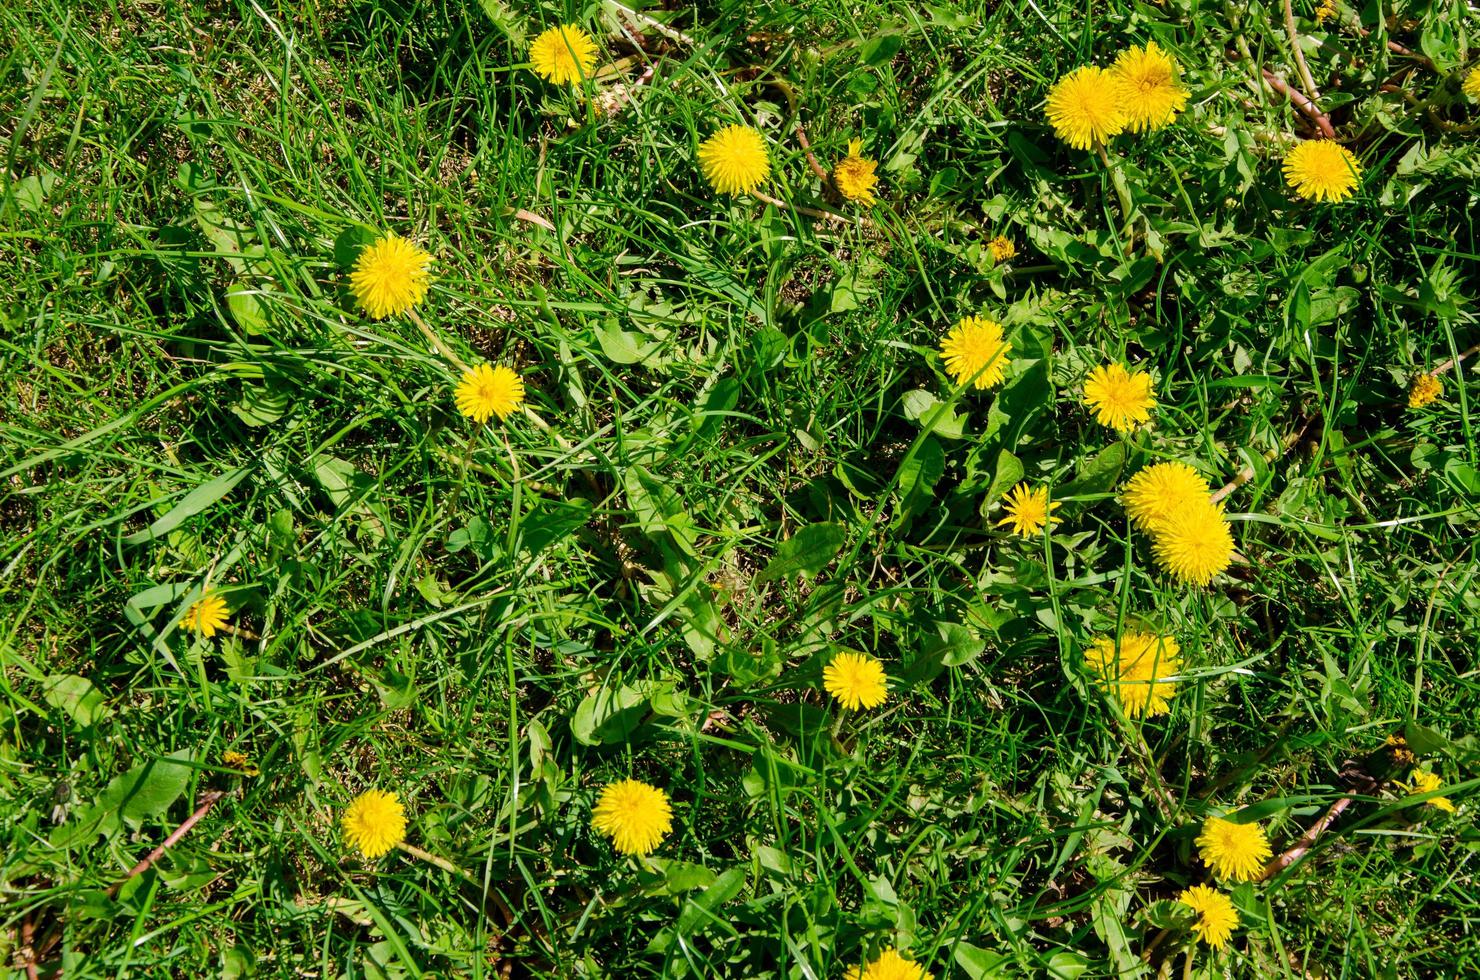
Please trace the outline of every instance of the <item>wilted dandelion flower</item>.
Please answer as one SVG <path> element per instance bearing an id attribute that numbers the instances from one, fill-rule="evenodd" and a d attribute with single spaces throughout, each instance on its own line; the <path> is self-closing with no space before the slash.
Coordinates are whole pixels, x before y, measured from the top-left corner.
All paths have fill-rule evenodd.
<path id="1" fill-rule="evenodd" d="M 616 850 L 624 854 L 645 855 L 656 849 L 672 826 L 672 810 L 666 793 L 660 789 L 634 779 L 626 779 L 606 786 L 601 792 L 593 812 L 592 826 L 597 831 L 610 837 Z"/>
<path id="2" fill-rule="evenodd" d="M 1143 530 L 1153 528 L 1172 515 L 1191 504 L 1208 501 L 1211 491 L 1205 479 L 1186 463 L 1174 461 L 1154 464 L 1139 471 L 1127 481 L 1123 494 L 1123 502 L 1134 525 Z"/>
<path id="3" fill-rule="evenodd" d="M 533 70 L 548 81 L 559 85 L 579 83 L 582 79 L 590 76 L 594 67 L 598 49 L 592 38 L 577 25 L 562 25 L 547 29 L 536 37 L 530 48 L 529 55 Z"/>
<path id="4" fill-rule="evenodd" d="M 872 709 L 883 703 L 887 697 L 887 680 L 882 662 L 865 654 L 852 652 L 840 652 L 823 669 L 824 688 L 839 701 L 845 710 L 855 711 L 861 708 Z"/>
<path id="5" fill-rule="evenodd" d="M 1205 822 L 1196 843 L 1203 862 L 1211 868 L 1217 877 L 1234 881 L 1249 881 L 1260 877 L 1272 853 L 1262 827 L 1254 822 L 1240 824 L 1216 817 L 1210 817 Z"/>
<path id="6" fill-rule="evenodd" d="M 1323 140 L 1302 141 L 1286 155 L 1283 168 L 1287 183 L 1303 198 L 1316 201 L 1341 201 L 1351 196 L 1357 185 L 1362 169 L 1356 158 L 1349 150 L 1333 141 Z"/>
<path id="7" fill-rule="evenodd" d="M 1156 403 L 1151 391 L 1151 377 L 1143 372 L 1129 372 L 1121 363 L 1097 367 L 1087 377 L 1083 391 L 1084 403 L 1095 412 L 1097 421 L 1120 432 L 1128 432 L 1136 425 L 1147 421 Z"/>
<path id="8" fill-rule="evenodd" d="M 406 824 L 403 807 L 395 793 L 371 788 L 359 796 L 347 808 L 341 820 L 343 834 L 348 845 L 358 850 L 368 859 L 377 859 L 404 841 Z"/>
<path id="9" fill-rule="evenodd" d="M 769 174 L 770 164 L 764 138 L 756 129 L 740 125 L 730 125 L 718 131 L 701 144 L 698 155 L 703 173 L 713 188 L 722 193 L 733 194 L 748 193 L 759 187 Z"/>
<path id="10" fill-rule="evenodd" d="M 1317 24 L 1322 24 L 1337 13 L 1337 8 L 1335 0 L 1322 0 L 1314 13 Z"/>
<path id="11" fill-rule="evenodd" d="M 387 234 L 362 250 L 350 275 L 351 290 L 362 310 L 376 320 L 407 312 L 423 300 L 429 288 L 431 255 L 407 240 L 393 234 Z"/>
<path id="12" fill-rule="evenodd" d="M 246 754 L 235 750 L 226 750 L 221 757 L 223 765 L 239 771 L 243 776 L 254 777 L 260 775 L 260 771 Z"/>
<path id="13" fill-rule="evenodd" d="M 1397 783 L 1407 793 L 1411 795 L 1419 795 L 1429 793 L 1440 789 L 1443 785 L 1441 777 L 1437 774 L 1427 770 L 1415 769 L 1411 775 L 1411 783 Z M 1446 796 L 1437 796 L 1424 801 L 1429 805 L 1433 806 L 1445 812 L 1453 814 L 1457 812 L 1455 804 Z"/>
<path id="14" fill-rule="evenodd" d="M 987 243 L 988 250 L 992 257 L 994 262 L 999 264 L 1015 257 L 1017 253 L 1014 243 L 1004 235 L 998 235 Z"/>
<path id="15" fill-rule="evenodd" d="M 211 638 L 226 626 L 231 612 L 225 600 L 218 592 L 207 589 L 200 599 L 190 606 L 180 621 L 181 627 L 207 638 Z"/>
<path id="16" fill-rule="evenodd" d="M 906 958 L 893 948 L 889 948 L 880 953 L 875 959 L 863 966 L 852 966 L 844 974 L 845 980 L 933 980 L 933 975 L 918 964 Z"/>
<path id="17" fill-rule="evenodd" d="M 514 412 L 525 400 L 525 388 L 518 374 L 505 365 L 492 366 L 482 363 L 464 373 L 455 393 L 456 403 L 461 413 L 479 423 L 485 423 L 492 416 L 496 416 L 502 421 Z"/>
<path id="18" fill-rule="evenodd" d="M 1118 645 L 1113 638 L 1097 638 L 1085 652 L 1085 661 L 1097 675 L 1097 684 L 1120 703 L 1125 714 L 1132 717 L 1151 717 L 1167 713 L 1176 683 L 1165 679 L 1177 674 L 1181 666 L 1179 645 L 1174 638 L 1140 633 L 1126 633 L 1120 637 Z"/>
<path id="19" fill-rule="evenodd" d="M 879 181 L 875 173 L 877 162 L 862 156 L 862 140 L 854 139 L 848 144 L 848 155 L 836 164 L 832 175 L 834 184 L 843 197 L 866 205 L 875 203 L 874 189 Z"/>
<path id="20" fill-rule="evenodd" d="M 1480 66 L 1477 66 L 1468 72 L 1463 83 L 1463 91 L 1469 98 L 1480 103 Z"/>
<path id="21" fill-rule="evenodd" d="M 1128 129 L 1134 132 L 1159 129 L 1173 122 L 1188 100 L 1188 92 L 1178 85 L 1176 64 L 1173 58 L 1151 40 L 1144 48 L 1134 46 L 1120 53 L 1111 69 L 1117 95 Z"/>
<path id="22" fill-rule="evenodd" d="M 1153 528 L 1153 553 L 1163 569 L 1185 584 L 1206 585 L 1231 564 L 1233 551 L 1232 535 L 1221 508 L 1207 502 L 1196 502 L 1175 512 Z"/>
<path id="23" fill-rule="evenodd" d="M 1435 375 L 1425 372 L 1417 375 L 1411 380 L 1408 396 L 1408 405 L 1411 410 L 1424 407 L 1435 401 L 1442 394 L 1443 388 L 1442 381 Z"/>
<path id="24" fill-rule="evenodd" d="M 1238 913 L 1228 896 L 1207 885 L 1200 884 L 1184 890 L 1177 896 L 1176 902 L 1192 909 L 1199 917 L 1192 927 L 1193 932 L 1205 943 L 1216 949 L 1221 949 L 1226 945 L 1239 921 Z"/>
<path id="25" fill-rule="evenodd" d="M 1048 93 L 1046 111 L 1048 119 L 1058 136 L 1074 148 L 1084 150 L 1106 142 L 1125 128 L 1127 121 L 1120 103 L 1118 88 L 1110 72 L 1094 66 L 1085 66 L 1074 70 L 1057 81 Z"/>
<path id="26" fill-rule="evenodd" d="M 997 522 L 998 526 L 1011 525 L 1013 533 L 1025 537 L 1037 536 L 1047 524 L 1059 522 L 1057 518 L 1051 517 L 1051 512 L 1062 505 L 1058 502 L 1050 503 L 1048 487 L 1031 488 L 1024 482 L 1014 487 L 1006 496 L 1004 504 L 1005 517 Z"/>
<path id="27" fill-rule="evenodd" d="M 968 316 L 961 319 L 942 341 L 940 350 L 946 369 L 959 385 L 970 381 L 977 390 L 984 390 L 1001 383 L 1004 377 L 1011 346 L 1005 339 L 1001 325 L 995 321 L 974 316 Z"/>

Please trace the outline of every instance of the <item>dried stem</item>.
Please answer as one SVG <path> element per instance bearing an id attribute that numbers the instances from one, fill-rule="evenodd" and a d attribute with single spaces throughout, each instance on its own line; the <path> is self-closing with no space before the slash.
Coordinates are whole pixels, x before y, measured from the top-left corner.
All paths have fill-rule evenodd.
<path id="1" fill-rule="evenodd" d="M 1302 92 L 1266 69 L 1261 69 L 1265 83 L 1288 98 L 1297 111 L 1308 118 L 1325 139 L 1334 139 L 1335 131 L 1327 115 L 1323 112 Z"/>
<path id="2" fill-rule="evenodd" d="M 1293 13 L 1291 0 L 1283 0 L 1283 11 L 1285 28 L 1289 40 L 1299 76 L 1312 102 L 1320 99 L 1320 94 L 1309 69 L 1300 46 L 1298 34 Z"/>
<path id="3" fill-rule="evenodd" d="M 1449 359 L 1436 366 L 1430 374 L 1436 377 L 1448 372 L 1452 368 L 1460 364 L 1468 357 L 1480 350 L 1480 343 L 1477 343 L 1455 357 Z"/>
<path id="4" fill-rule="evenodd" d="M 798 123 L 794 129 L 799 143 L 811 168 L 816 176 L 825 183 L 829 180 L 829 174 L 821 165 L 814 154 L 802 125 Z"/>
<path id="5" fill-rule="evenodd" d="M 449 361 L 461 371 L 466 372 L 470 367 L 455 353 L 443 343 L 439 336 L 430 328 L 413 308 L 407 312 L 409 316 L 427 339 L 433 350 Z"/>
<path id="6" fill-rule="evenodd" d="M 1311 826 L 1295 845 L 1272 859 L 1265 868 L 1260 880 L 1267 880 L 1294 863 L 1306 854 L 1316 841 L 1335 821 L 1340 815 L 1355 799 L 1355 795 L 1345 795 L 1338 799 L 1317 822 Z"/>
<path id="7" fill-rule="evenodd" d="M 168 849 L 180 841 L 211 809 L 219 800 L 228 795 L 226 791 L 208 790 L 200 796 L 201 802 L 193 814 L 188 818 L 158 846 L 132 868 L 124 878 L 113 885 L 107 890 L 107 896 L 114 898 L 125 883 L 153 866 Z"/>
<path id="8" fill-rule="evenodd" d="M 1236 474 L 1234 478 L 1211 496 L 1210 501 L 1214 504 L 1219 503 L 1235 490 L 1252 479 L 1256 474 L 1254 466 L 1245 466 Z M 1308 420 L 1297 432 L 1285 438 L 1282 450 L 1272 450 L 1263 455 L 1267 463 L 1271 462 L 1289 452 L 1302 439 L 1313 420 Z"/>

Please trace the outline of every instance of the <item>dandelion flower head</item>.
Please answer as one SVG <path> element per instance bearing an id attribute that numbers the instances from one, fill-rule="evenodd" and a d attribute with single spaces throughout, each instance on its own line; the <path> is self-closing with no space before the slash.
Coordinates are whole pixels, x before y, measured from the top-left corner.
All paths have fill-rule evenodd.
<path id="1" fill-rule="evenodd" d="M 1425 372 L 1414 377 L 1410 385 L 1408 396 L 1408 406 L 1412 409 L 1422 408 L 1432 403 L 1442 394 L 1443 388 L 1442 381 L 1435 375 Z"/>
<path id="2" fill-rule="evenodd" d="M 1094 66 L 1085 66 L 1074 70 L 1057 81 L 1049 92 L 1046 109 L 1048 119 L 1060 139 L 1077 149 L 1087 150 L 1106 142 L 1125 128 L 1127 121 L 1120 102 L 1118 86 L 1110 72 Z"/>
<path id="3" fill-rule="evenodd" d="M 758 131 L 747 126 L 731 125 L 716 132 L 701 144 L 698 155 L 702 171 L 713 188 L 721 193 L 732 194 L 748 193 L 759 187 L 769 174 L 770 164 L 764 139 Z"/>
<path id="4" fill-rule="evenodd" d="M 1154 464 L 1139 471 L 1126 482 L 1122 500 L 1134 525 L 1144 530 L 1157 526 L 1172 515 L 1191 505 L 1208 501 L 1211 491 L 1206 481 L 1188 464 L 1178 461 Z"/>
<path id="5" fill-rule="evenodd" d="M 882 663 L 877 659 L 862 653 L 842 652 L 833 657 L 823 670 L 824 687 L 847 710 L 872 709 L 884 703 L 887 697 L 887 680 Z"/>
<path id="6" fill-rule="evenodd" d="M 1178 894 L 1176 901 L 1194 911 L 1198 917 L 1191 929 L 1204 943 L 1216 949 L 1221 949 L 1226 945 L 1239 921 L 1238 913 L 1229 897 L 1207 885 L 1201 884 L 1184 890 Z"/>
<path id="7" fill-rule="evenodd" d="M 646 855 L 656 849 L 672 826 L 672 810 L 666 793 L 660 789 L 634 779 L 626 779 L 609 785 L 601 791 L 593 811 L 592 825 L 595 830 L 610 837 L 616 850 L 628 855 Z"/>
<path id="8" fill-rule="evenodd" d="M 1003 381 L 1011 346 L 1005 339 L 1001 325 L 995 321 L 974 316 L 962 318 L 949 332 L 939 346 L 946 370 L 959 385 L 971 382 L 977 390 L 992 388 Z"/>
<path id="9" fill-rule="evenodd" d="M 219 593 L 208 589 L 197 602 L 191 605 L 179 623 L 184 629 L 194 632 L 206 638 L 211 638 L 226 626 L 231 612 L 225 600 Z"/>
<path id="10" fill-rule="evenodd" d="M 595 65 L 598 48 L 592 38 L 578 25 L 562 25 L 547 29 L 536 37 L 530 47 L 529 56 L 534 71 L 549 82 L 559 85 L 579 83 L 582 79 L 590 76 Z"/>
<path id="11" fill-rule="evenodd" d="M 1142 633 L 1126 633 L 1120 637 L 1118 644 L 1113 638 L 1103 637 L 1096 639 L 1085 652 L 1086 662 L 1095 673 L 1100 688 L 1120 703 L 1126 715 L 1133 717 L 1151 717 L 1167 713 L 1170 701 L 1175 691 L 1175 682 L 1165 679 L 1177 674 L 1181 666 L 1179 645 L 1174 638 Z"/>
<path id="12" fill-rule="evenodd" d="M 1159 129 L 1173 122 L 1188 101 L 1188 92 L 1178 85 L 1176 64 L 1173 58 L 1151 40 L 1145 47 L 1132 47 L 1120 53 L 1111 69 L 1117 95 L 1126 120 L 1126 128 L 1134 132 Z"/>
<path id="13" fill-rule="evenodd" d="M 1192 504 L 1174 513 L 1153 529 L 1153 553 L 1163 569 L 1185 584 L 1206 585 L 1231 564 L 1234 547 L 1231 532 L 1221 508 L 1206 502 Z"/>
<path id="14" fill-rule="evenodd" d="M 1148 420 L 1152 409 L 1156 403 L 1151 391 L 1151 377 L 1143 372 L 1129 372 L 1123 364 L 1115 363 L 1109 365 L 1096 367 L 1087 378 L 1083 390 L 1084 403 L 1093 410 L 1098 422 L 1123 433 Z"/>
<path id="15" fill-rule="evenodd" d="M 1203 862 L 1211 868 L 1217 877 L 1234 881 L 1249 881 L 1260 877 L 1272 852 L 1262 828 L 1256 822 L 1236 823 L 1217 817 L 1210 817 L 1205 822 L 1196 843 Z"/>
<path id="16" fill-rule="evenodd" d="M 225 766 L 239 771 L 243 776 L 252 777 L 260 776 L 260 771 L 252 762 L 249 756 L 239 751 L 233 750 L 226 750 L 222 756 L 222 762 Z"/>
<path id="17" fill-rule="evenodd" d="M 1048 487 L 1044 486 L 1032 488 L 1025 482 L 1017 485 L 1006 495 L 1004 507 L 1005 518 L 997 522 L 999 526 L 1011 525 L 1013 534 L 1025 537 L 1036 537 L 1048 523 L 1058 523 L 1058 518 L 1052 517 L 1050 512 L 1062 506 L 1058 501 L 1050 503 Z"/>
<path id="18" fill-rule="evenodd" d="M 1433 772 L 1416 768 L 1412 774 L 1410 783 L 1398 783 L 1410 795 L 1426 794 L 1440 789 L 1443 785 L 1441 777 Z M 1454 803 L 1446 796 L 1439 796 L 1428 799 L 1426 803 L 1448 813 L 1456 813 L 1457 809 Z"/>
<path id="19" fill-rule="evenodd" d="M 861 967 L 857 966 L 850 967 L 845 973 L 845 980 L 933 980 L 933 974 L 925 971 L 923 967 L 900 954 L 897 950 L 890 948 L 880 953 L 878 957 Z"/>
<path id="20" fill-rule="evenodd" d="M 342 831 L 349 846 L 360 851 L 368 859 L 377 859 L 404 841 L 406 824 L 403 808 L 396 794 L 372 788 L 358 796 L 347 808 L 341 820 Z"/>
<path id="21" fill-rule="evenodd" d="M 847 156 L 836 164 L 833 173 L 833 180 L 838 190 L 846 199 L 871 206 L 875 201 L 874 189 L 879 181 L 875 173 L 877 162 L 862 156 L 862 140 L 854 139 L 849 143 Z"/>
<path id="22" fill-rule="evenodd" d="M 491 366 L 484 362 L 465 372 L 455 392 L 456 403 L 461 413 L 479 423 L 486 423 L 491 416 L 496 416 L 502 421 L 509 417 L 525 400 L 525 388 L 518 374 L 505 365 Z"/>
<path id="23" fill-rule="evenodd" d="M 988 250 L 994 262 L 999 264 L 1010 260 L 1016 256 L 1017 252 L 1014 243 L 1004 235 L 998 235 L 989 241 L 987 245 Z"/>
<path id="24" fill-rule="evenodd" d="M 1311 140 L 1301 142 L 1286 155 L 1283 166 L 1286 181 L 1298 195 L 1308 200 L 1337 202 L 1350 197 L 1356 188 L 1362 169 L 1355 156 L 1346 148 L 1330 140 Z"/>
<path id="25" fill-rule="evenodd" d="M 1337 9 L 1335 0 L 1321 0 L 1321 1 L 1315 12 L 1315 18 L 1318 25 L 1323 24 L 1337 13 Z"/>
<path id="26" fill-rule="evenodd" d="M 362 250 L 351 273 L 350 282 L 351 290 L 360 308 L 375 320 L 406 313 L 423 300 L 428 290 L 430 279 L 429 266 L 432 261 L 431 255 L 409 241 L 393 234 L 387 234 Z"/>

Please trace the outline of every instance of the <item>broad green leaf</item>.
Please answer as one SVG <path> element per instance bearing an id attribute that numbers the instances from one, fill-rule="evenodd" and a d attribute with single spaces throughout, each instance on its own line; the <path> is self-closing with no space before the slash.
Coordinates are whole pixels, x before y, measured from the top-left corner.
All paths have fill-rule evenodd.
<path id="1" fill-rule="evenodd" d="M 1058 497 L 1086 496 L 1107 493 L 1117 485 L 1125 460 L 1125 443 L 1115 442 L 1101 450 L 1080 468 L 1073 480 L 1061 486 L 1053 496 Z"/>
<path id="2" fill-rule="evenodd" d="M 1006 980 L 1017 977 L 1019 973 L 1014 967 L 1015 959 L 1009 954 L 991 952 L 961 940 L 953 947 L 953 959 L 970 980 Z"/>
<path id="3" fill-rule="evenodd" d="M 103 694 L 86 678 L 77 675 L 59 674 L 48 678 L 43 689 L 43 697 L 49 705 L 62 711 L 76 723 L 83 726 L 90 726 L 111 716 L 112 712 L 107 705 Z"/>
<path id="4" fill-rule="evenodd" d="M 126 545 L 138 544 L 159 539 L 179 527 L 191 518 L 205 511 L 225 496 L 251 472 L 249 468 L 244 467 L 222 474 L 190 491 L 172 509 L 152 523 L 147 529 L 124 537 L 121 542 Z"/>
<path id="5" fill-rule="evenodd" d="M 991 481 L 980 505 L 980 511 L 984 516 L 992 504 L 1021 481 L 1025 473 L 1024 467 L 1018 458 L 1008 451 L 1004 449 L 999 450 Z"/>
<path id="6" fill-rule="evenodd" d="M 623 685 L 616 688 L 603 688 L 585 697 L 577 707 L 570 721 L 573 736 L 582 744 L 595 746 L 625 742 L 640 725 L 649 712 L 647 700 L 641 692 L 629 686 Z"/>
<path id="7" fill-rule="evenodd" d="M 934 435 L 953 440 L 962 438 L 965 431 L 965 417 L 958 414 L 954 405 L 942 402 L 933 394 L 920 388 L 905 394 L 902 399 L 902 407 L 906 417 Z"/>
<path id="8" fill-rule="evenodd" d="M 134 767 L 110 781 L 96 802 L 95 807 L 104 814 L 104 830 L 115 827 L 119 819 L 135 828 L 148 819 L 164 814 L 183 794 L 195 769 L 191 763 L 193 754 L 188 750 L 180 750 L 168 756 L 150 761 Z"/>
<path id="9" fill-rule="evenodd" d="M 863 64 L 870 67 L 880 67 L 891 61 L 903 46 L 904 38 L 899 34 L 880 34 L 865 42 L 860 49 L 860 59 Z"/>
<path id="10" fill-rule="evenodd" d="M 824 522 L 803 527 L 792 537 L 778 545 L 774 557 L 754 580 L 758 584 L 778 579 L 787 579 L 797 574 L 816 576 L 839 553 L 846 539 L 846 533 L 840 524 Z"/>

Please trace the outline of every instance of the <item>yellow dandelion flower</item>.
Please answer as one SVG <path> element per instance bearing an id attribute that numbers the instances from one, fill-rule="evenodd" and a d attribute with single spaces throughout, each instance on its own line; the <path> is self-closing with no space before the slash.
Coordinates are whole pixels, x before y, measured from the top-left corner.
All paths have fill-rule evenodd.
<path id="1" fill-rule="evenodd" d="M 1176 901 L 1194 911 L 1198 917 L 1191 929 L 1203 942 L 1216 949 L 1222 949 L 1228 942 L 1239 923 L 1238 913 L 1229 897 L 1207 885 L 1197 885 L 1184 890 L 1178 894 Z"/>
<path id="2" fill-rule="evenodd" d="M 1427 770 L 1415 769 L 1411 775 L 1411 783 L 1397 783 L 1408 795 L 1419 795 L 1429 793 L 1440 789 L 1443 785 L 1441 777 L 1437 774 Z M 1458 812 L 1455 805 L 1447 796 L 1437 796 L 1424 801 L 1429 805 L 1433 806 L 1445 812 L 1452 814 Z"/>
<path id="3" fill-rule="evenodd" d="M 1480 102 L 1480 65 L 1468 71 L 1463 83 L 1463 92 L 1472 100 Z"/>
<path id="4" fill-rule="evenodd" d="M 1047 116 L 1058 137 L 1076 149 L 1087 150 L 1106 142 L 1125 128 L 1127 120 L 1120 104 L 1118 89 L 1109 71 L 1093 66 L 1085 66 L 1074 70 L 1057 81 L 1048 93 L 1046 109 Z"/>
<path id="5" fill-rule="evenodd" d="M 875 709 L 887 699 L 887 680 L 882 662 L 866 654 L 851 652 L 838 653 L 823 669 L 824 688 L 837 699 L 845 710 Z"/>
<path id="6" fill-rule="evenodd" d="M 1251 881 L 1261 876 L 1272 852 L 1262 827 L 1254 822 L 1240 824 L 1216 817 L 1210 817 L 1205 822 L 1196 843 L 1203 862 L 1211 868 L 1217 877 L 1234 881 Z"/>
<path id="7" fill-rule="evenodd" d="M 1181 666 L 1179 645 L 1174 638 L 1140 633 L 1126 633 L 1117 641 L 1104 637 L 1096 639 L 1085 652 L 1086 663 L 1095 672 L 1098 686 L 1120 703 L 1125 714 L 1132 717 L 1151 717 L 1167 713 L 1176 685 L 1169 678 L 1177 674 Z"/>
<path id="8" fill-rule="evenodd" d="M 1425 407 L 1439 398 L 1443 390 L 1443 385 L 1440 378 L 1427 372 L 1416 375 L 1411 382 L 1408 395 L 1408 405 L 1410 409 L 1415 409 Z"/>
<path id="9" fill-rule="evenodd" d="M 646 855 L 656 849 L 672 826 L 672 811 L 667 794 L 663 790 L 634 779 L 627 779 L 607 785 L 601 792 L 593 810 L 592 829 L 611 838 L 616 851 L 630 855 Z"/>
<path id="10" fill-rule="evenodd" d="M 341 820 L 342 831 L 349 846 L 360 851 L 368 859 L 375 859 L 387 853 L 405 839 L 406 822 L 403 807 L 395 793 L 374 789 L 363 792 L 348 806 Z"/>
<path id="11" fill-rule="evenodd" d="M 525 388 L 518 374 L 509 367 L 502 365 L 492 366 L 484 362 L 465 372 L 455 392 L 455 397 L 459 412 L 482 425 L 492 416 L 497 416 L 500 421 L 507 419 L 525 401 Z"/>
<path id="12" fill-rule="evenodd" d="M 769 175 L 770 165 L 765 140 L 758 131 L 747 126 L 731 125 L 718 131 L 701 144 L 698 155 L 703 173 L 713 188 L 721 193 L 732 194 L 748 193 L 759 187 Z"/>
<path id="13" fill-rule="evenodd" d="M 923 967 L 905 957 L 892 947 L 880 953 L 878 957 L 861 967 L 857 966 L 850 967 L 845 973 L 845 980 L 933 980 L 933 974 L 925 971 Z"/>
<path id="14" fill-rule="evenodd" d="M 1036 537 L 1048 523 L 1058 524 L 1058 519 L 1050 514 L 1062 505 L 1058 502 L 1050 503 L 1048 487 L 1031 488 L 1026 482 L 1017 485 L 1006 495 L 1004 507 L 1005 518 L 997 522 L 998 526 L 1011 525 L 1013 533 L 1025 537 Z"/>
<path id="15" fill-rule="evenodd" d="M 1404 736 L 1390 734 L 1385 739 L 1384 745 L 1388 749 L 1395 764 L 1402 765 L 1408 765 L 1414 763 L 1417 757 L 1408 745 Z"/>
<path id="16" fill-rule="evenodd" d="M 597 45 L 583 29 L 575 25 L 563 25 L 547 29 L 536 37 L 530 47 L 529 56 L 534 71 L 549 82 L 559 85 L 577 84 L 583 79 L 591 76 L 598 52 Z"/>
<path id="17" fill-rule="evenodd" d="M 1322 0 L 1315 12 L 1315 17 L 1317 24 L 1323 24 L 1337 13 L 1337 6 L 1335 0 Z"/>
<path id="18" fill-rule="evenodd" d="M 1001 325 L 995 321 L 974 316 L 968 316 L 961 319 L 942 341 L 940 350 L 946 370 L 959 385 L 971 382 L 977 390 L 992 388 L 1003 381 L 1011 347 L 1005 339 Z"/>
<path id="19" fill-rule="evenodd" d="M 1132 47 L 1120 53 L 1111 69 L 1116 93 L 1126 120 L 1126 128 L 1134 132 L 1159 129 L 1173 122 L 1188 101 L 1189 93 L 1180 87 L 1177 80 L 1178 69 L 1175 60 L 1151 40 L 1145 47 Z"/>
<path id="20" fill-rule="evenodd" d="M 180 627 L 210 639 L 226 626 L 231 612 L 224 598 L 213 590 L 207 589 L 199 600 L 192 604 L 180 621 Z"/>
<path id="21" fill-rule="evenodd" d="M 1134 525 L 1143 530 L 1153 528 L 1190 504 L 1208 501 L 1211 491 L 1205 479 L 1186 463 L 1174 461 L 1154 464 L 1139 471 L 1128 480 L 1124 488 L 1123 502 Z"/>
<path id="22" fill-rule="evenodd" d="M 1154 555 L 1163 569 L 1185 584 L 1206 585 L 1231 564 L 1234 547 L 1231 532 L 1221 507 L 1205 502 L 1189 504 L 1152 528 Z"/>
<path id="23" fill-rule="evenodd" d="M 1286 155 L 1283 168 L 1287 183 L 1300 196 L 1308 200 L 1337 202 L 1350 197 L 1356 188 L 1362 169 L 1355 156 L 1344 147 L 1330 140 L 1311 140 L 1301 142 Z"/>
<path id="24" fill-rule="evenodd" d="M 241 752 L 233 750 L 226 750 L 222 756 L 222 762 L 224 766 L 237 770 L 243 775 L 249 777 L 255 777 L 260 775 L 260 771 L 252 762 L 249 756 Z"/>
<path id="25" fill-rule="evenodd" d="M 849 143 L 847 156 L 836 164 L 832 175 L 833 181 L 839 192 L 846 199 L 868 205 L 875 203 L 874 189 L 879 181 L 876 175 L 877 162 L 862 156 L 862 140 L 854 139 Z"/>
<path id="26" fill-rule="evenodd" d="M 1098 422 L 1123 433 L 1148 420 L 1156 403 L 1151 391 L 1151 376 L 1141 372 L 1130 372 L 1121 364 L 1115 363 L 1095 368 L 1086 379 L 1083 391 L 1084 403 L 1094 411 Z"/>
<path id="27" fill-rule="evenodd" d="M 999 264 L 1010 260 L 1016 256 L 1017 252 L 1014 243 L 1004 235 L 998 235 L 987 243 L 988 250 L 992 257 L 994 262 Z"/>
<path id="28" fill-rule="evenodd" d="M 350 276 L 350 288 L 361 309 L 375 320 L 406 313 L 423 300 L 428 290 L 430 279 L 429 266 L 432 261 L 431 255 L 409 241 L 393 234 L 387 234 L 361 251 Z"/>

